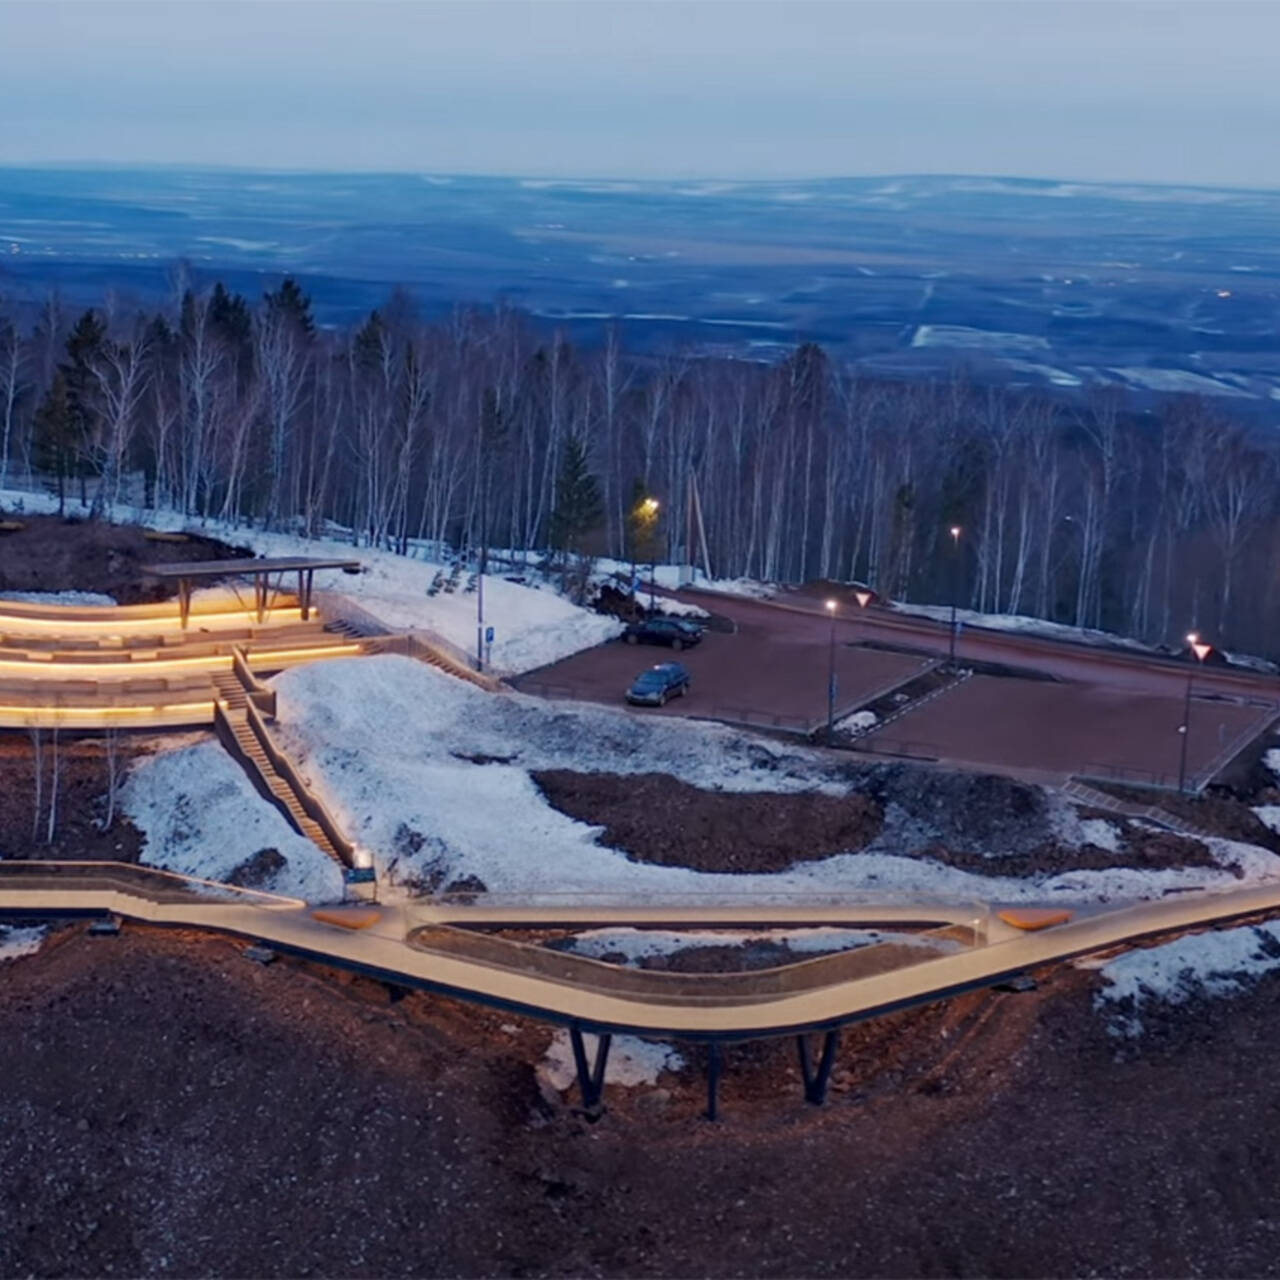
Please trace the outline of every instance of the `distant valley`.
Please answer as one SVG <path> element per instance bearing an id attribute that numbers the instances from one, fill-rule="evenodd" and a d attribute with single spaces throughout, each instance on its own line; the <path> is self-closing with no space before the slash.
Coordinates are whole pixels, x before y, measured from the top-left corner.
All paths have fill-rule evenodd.
<path id="1" fill-rule="evenodd" d="M 1280 419 L 1280 192 L 951 177 L 862 178 L 805 182 L 599 182 L 411 175 L 325 175 L 166 169 L 0 169 L 0 295 L 31 308 L 52 288 L 73 304 L 99 303 L 106 292 L 151 303 L 172 291 L 180 261 L 196 286 L 218 279 L 253 297 L 291 273 L 308 289 L 322 322 L 341 323 L 384 303 L 394 285 L 404 285 L 424 315 L 505 301 L 584 344 L 598 342 L 606 322 L 621 324 L 629 347 L 656 352 L 684 348 L 765 359 L 809 339 L 872 375 L 916 378 L 963 368 L 977 381 L 1042 386 L 1068 396 L 1100 384 L 1125 385 L 1138 399 L 1181 391 L 1217 398 L 1234 413 Z"/>

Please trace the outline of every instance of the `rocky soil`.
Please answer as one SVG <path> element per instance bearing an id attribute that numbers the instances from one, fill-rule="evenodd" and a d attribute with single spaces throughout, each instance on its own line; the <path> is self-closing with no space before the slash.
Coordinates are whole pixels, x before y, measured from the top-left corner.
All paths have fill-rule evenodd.
<path id="1" fill-rule="evenodd" d="M 103 829 L 107 814 L 108 752 L 114 749 L 121 782 L 130 760 L 147 749 L 141 740 L 120 734 L 113 744 L 103 737 L 79 738 L 60 736 L 57 746 L 58 797 L 53 839 L 49 840 L 48 815 L 55 756 L 52 734 L 47 731 L 41 737 L 41 801 L 38 815 L 35 803 L 36 753 L 30 734 L 0 733 L 0 858 L 138 861 L 143 836 L 117 811 L 109 829 Z"/>
<path id="2" fill-rule="evenodd" d="M 600 840 L 639 861 L 719 872 L 776 872 L 798 863 L 846 852 L 872 851 L 927 858 L 979 874 L 1006 876 L 1048 875 L 1121 866 L 1145 870 L 1218 865 L 1200 840 L 1116 822 L 1119 835 L 1116 850 L 1062 839 L 1063 812 L 1074 808 L 1040 788 L 998 776 L 894 764 L 847 768 L 848 795 L 731 793 L 702 790 L 662 774 L 616 775 L 554 770 L 531 775 L 553 806 L 572 817 L 605 828 Z M 1280 850 L 1280 838 L 1255 841 Z"/>
<path id="3" fill-rule="evenodd" d="M 863 847 L 878 835 L 883 822 L 879 805 L 867 796 L 834 797 L 816 793 L 798 794 L 730 793 L 702 790 L 664 774 L 610 775 L 547 769 L 530 775 L 553 806 L 572 817 L 606 827 L 601 840 L 640 861 L 712 872 L 771 872 L 784 870 L 793 864 Z"/>
<path id="4" fill-rule="evenodd" d="M 1280 1105 L 1280 1079 L 1269 1067 L 1279 1046 L 1280 980 L 1266 979 L 1247 997 L 1168 1011 L 1121 1059 L 1090 1001 L 1095 976 L 1066 968 L 1043 974 L 1037 992 L 976 995 L 847 1030 L 826 1108 L 803 1104 L 791 1041 L 735 1046 L 727 1052 L 719 1124 L 706 1123 L 700 1051 L 686 1047 L 689 1067 L 650 1086 L 606 1089 L 607 1113 L 594 1125 L 536 1080 L 534 1067 L 551 1038 L 549 1028 L 415 993 L 393 1003 L 384 987 L 288 960 L 261 968 L 228 941 L 128 926 L 118 938 L 88 938 L 77 925 L 31 957 L 7 963 L 0 991 L 0 1275 L 1039 1276 L 1244 1276 L 1277 1274 L 1279 1147 L 1269 1130 Z"/>
<path id="5" fill-rule="evenodd" d="M 235 558 L 251 554 L 213 539 L 191 535 L 183 542 L 149 541 L 141 527 L 86 520 L 78 516 L 37 516 L 10 512 L 3 518 L 22 522 L 24 529 L 0 534 L 0 591 L 41 592 L 82 591 L 109 594 L 122 605 L 164 599 L 176 595 L 176 585 L 145 577 L 140 569 L 151 564 Z"/>

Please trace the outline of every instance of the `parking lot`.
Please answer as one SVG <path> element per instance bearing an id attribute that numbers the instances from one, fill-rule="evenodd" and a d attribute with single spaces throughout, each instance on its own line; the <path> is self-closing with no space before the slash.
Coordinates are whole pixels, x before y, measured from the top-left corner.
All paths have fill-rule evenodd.
<path id="1" fill-rule="evenodd" d="M 613 642 L 584 652 L 516 679 L 513 683 L 523 691 L 550 697 L 571 698 L 622 705 L 626 688 L 645 667 L 663 661 L 680 661 L 692 674 L 692 692 L 662 708 L 645 708 L 644 713 L 703 716 L 733 722 L 805 732 L 825 723 L 827 712 L 827 679 L 830 656 L 830 625 L 826 620 L 778 611 L 755 612 L 732 634 L 709 629 L 698 646 L 676 653 L 664 647 Z M 851 710 L 915 676 L 929 664 L 927 658 L 854 645 L 852 627 L 838 622 L 836 654 L 837 710 Z"/>
<path id="2" fill-rule="evenodd" d="M 1009 674 L 995 674 L 991 666 L 932 697 L 921 700 L 858 740 L 859 750 L 871 756 L 928 759 L 1050 779 L 1079 775 L 1146 785 L 1176 787 L 1179 775 L 1185 668 L 1069 647 L 1022 653 L 1023 639 L 967 634 L 965 647 L 978 645 Z M 516 686 L 527 693 L 624 705 L 625 689 L 646 666 L 673 659 L 684 664 L 693 676 L 690 696 L 638 714 L 690 715 L 800 734 L 825 725 L 831 623 L 823 614 L 728 598 L 715 606 L 737 630 L 708 630 L 700 646 L 677 653 L 662 647 L 611 642 L 516 679 Z M 1197 668 L 1187 747 L 1187 784 L 1206 781 L 1269 725 L 1280 710 L 1280 691 L 1272 679 L 1214 668 Z M 881 626 L 873 610 L 838 618 L 836 625 L 837 717 L 866 705 L 892 689 L 904 687 L 938 660 L 937 644 Z"/>
<path id="3" fill-rule="evenodd" d="M 975 675 L 866 736 L 864 745 L 876 751 L 984 765 L 1009 771 L 1035 770 L 1053 774 L 1077 774 L 1152 785 L 1177 786 L 1181 745 L 1182 699 L 1080 684 Z M 1187 781 L 1219 768 L 1276 715 L 1275 704 L 1209 697 L 1192 697 L 1187 748 Z"/>

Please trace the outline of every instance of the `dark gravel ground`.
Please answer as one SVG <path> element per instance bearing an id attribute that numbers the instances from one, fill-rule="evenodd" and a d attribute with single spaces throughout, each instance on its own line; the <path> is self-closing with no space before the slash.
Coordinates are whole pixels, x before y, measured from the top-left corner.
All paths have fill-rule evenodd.
<path id="1" fill-rule="evenodd" d="M 207 537 L 191 536 L 184 542 L 157 542 L 148 540 L 142 527 L 86 520 L 76 516 L 61 517 L 11 514 L 5 518 L 22 522 L 24 529 L 0 535 L 0 591 L 86 591 L 108 593 L 122 605 L 164 599 L 176 596 L 176 585 L 143 576 L 141 567 L 152 564 L 235 558 L 251 553 Z"/>
<path id="2" fill-rule="evenodd" d="M 411 1276 L 1248 1276 L 1280 1274 L 1276 1073 L 1280 980 L 1264 980 L 1249 996 L 1143 1016 L 1151 1032 L 1120 1059 L 1090 1001 L 1095 976 L 1067 969 L 1042 974 L 1040 989 L 1023 995 L 984 993 L 849 1029 L 843 1040 L 827 1108 L 804 1105 L 790 1041 L 729 1048 L 718 1125 L 705 1123 L 699 1051 L 655 1087 L 607 1090 L 608 1113 L 594 1125 L 538 1086 L 533 1068 L 549 1040 L 548 1028 L 419 994 L 391 1004 L 383 987 L 284 960 L 262 969 L 225 940 L 129 927 L 115 940 L 61 934 L 38 955 L 6 964 L 0 1010 L 0 1275 Z"/>
<path id="3" fill-rule="evenodd" d="M 554 807 L 576 819 L 605 826 L 602 843 L 622 849 L 638 861 L 716 872 L 770 872 L 783 870 L 795 863 L 862 848 L 879 834 L 883 820 L 878 802 L 861 794 L 838 798 L 821 794 L 727 793 L 702 790 L 664 774 L 611 775 L 555 770 L 534 772 L 531 776 Z"/>
<path id="4" fill-rule="evenodd" d="M 142 843 L 141 834 L 118 811 L 110 830 L 101 829 L 106 816 L 108 741 L 102 737 L 61 737 L 57 745 L 58 777 L 57 817 L 52 841 L 48 840 L 48 812 L 55 748 L 48 730 L 42 738 L 42 793 L 38 820 L 35 805 L 35 751 L 30 734 L 14 732 L 0 733 L 0 858 L 137 861 Z M 121 780 L 130 760 L 150 749 L 143 738 L 120 735 L 115 743 Z"/>
<path id="5" fill-rule="evenodd" d="M 618 775 L 545 770 L 532 775 L 551 804 L 569 816 L 605 828 L 600 840 L 639 861 L 721 872 L 777 872 L 801 862 L 862 850 L 878 839 L 893 852 L 930 859 L 979 874 L 1006 876 L 1054 875 L 1069 871 L 1129 867 L 1145 870 L 1218 865 L 1202 842 L 1175 834 L 1122 826 L 1121 848 L 1114 851 L 1092 845 L 1071 848 L 1055 837 L 1046 794 L 1041 788 L 997 776 L 892 765 L 848 770 L 849 794 L 726 793 L 702 790 L 662 774 Z"/>

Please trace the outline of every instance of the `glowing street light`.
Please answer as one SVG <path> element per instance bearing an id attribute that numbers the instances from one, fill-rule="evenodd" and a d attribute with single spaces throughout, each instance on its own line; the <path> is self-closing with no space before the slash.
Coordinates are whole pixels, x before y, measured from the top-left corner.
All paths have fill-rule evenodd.
<path id="1" fill-rule="evenodd" d="M 1193 679 L 1197 666 L 1192 666 L 1188 671 L 1185 693 L 1183 716 L 1178 731 L 1181 737 L 1178 789 L 1180 795 L 1184 792 L 1187 762 L 1189 731 L 1189 724 Z M 1201 640 L 1197 631 L 1187 633 L 1186 639 L 1191 652 L 1197 660 L 1197 664 L 1203 664 L 1207 657 L 1212 652 L 1213 646 Z"/>
<path id="2" fill-rule="evenodd" d="M 653 497 L 647 497 L 642 504 L 643 514 L 650 525 L 649 532 L 649 540 L 651 556 L 650 596 L 649 607 L 650 613 L 654 612 L 655 602 L 656 562 L 656 541 L 653 535 L 653 525 L 656 521 L 660 506 L 659 501 Z"/>

